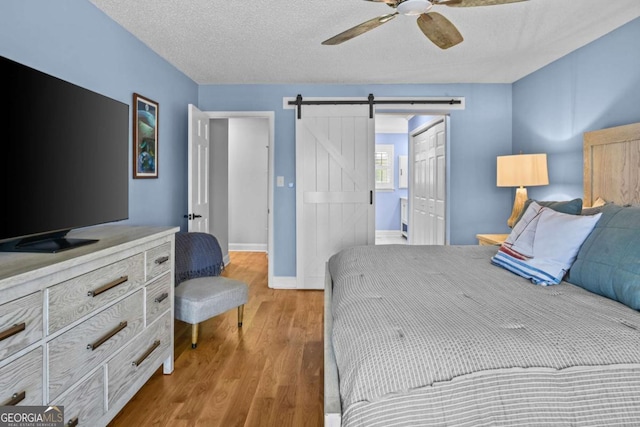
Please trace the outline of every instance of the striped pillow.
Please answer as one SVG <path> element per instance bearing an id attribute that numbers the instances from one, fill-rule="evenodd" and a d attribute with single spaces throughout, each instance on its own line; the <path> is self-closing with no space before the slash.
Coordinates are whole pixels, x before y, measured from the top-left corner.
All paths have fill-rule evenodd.
<path id="1" fill-rule="evenodd" d="M 531 280 L 534 284 L 551 285 L 560 283 L 574 261 L 582 244 L 595 226 L 601 215 L 579 216 L 560 213 L 532 202 L 520 221 L 494 257 L 491 258 L 492 263 Z"/>

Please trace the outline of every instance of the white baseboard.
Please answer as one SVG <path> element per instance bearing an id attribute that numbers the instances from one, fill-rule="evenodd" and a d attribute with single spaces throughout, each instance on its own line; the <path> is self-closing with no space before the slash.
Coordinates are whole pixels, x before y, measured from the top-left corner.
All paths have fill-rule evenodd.
<path id="1" fill-rule="evenodd" d="M 267 252 L 268 248 L 268 244 L 254 243 L 245 244 L 239 243 L 229 243 L 229 251 L 236 251 L 259 252 Z"/>
<path id="2" fill-rule="evenodd" d="M 269 287 L 273 289 L 297 289 L 297 278 L 294 276 L 274 276 L 272 282 Z"/>
<path id="3" fill-rule="evenodd" d="M 378 237 L 400 237 L 403 235 L 402 234 L 401 230 L 376 230 L 375 232 L 375 236 Z"/>

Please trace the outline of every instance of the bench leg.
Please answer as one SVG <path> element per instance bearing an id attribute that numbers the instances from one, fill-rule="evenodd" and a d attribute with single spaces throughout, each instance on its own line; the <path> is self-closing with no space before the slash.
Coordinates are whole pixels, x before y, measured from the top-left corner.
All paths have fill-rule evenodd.
<path id="1" fill-rule="evenodd" d="M 242 305 L 238 307 L 238 327 L 242 327 L 243 321 L 243 319 L 244 305 Z"/>
<path id="2" fill-rule="evenodd" d="M 198 323 L 192 325 L 192 349 L 195 349 L 197 346 L 198 335 L 199 325 Z"/>

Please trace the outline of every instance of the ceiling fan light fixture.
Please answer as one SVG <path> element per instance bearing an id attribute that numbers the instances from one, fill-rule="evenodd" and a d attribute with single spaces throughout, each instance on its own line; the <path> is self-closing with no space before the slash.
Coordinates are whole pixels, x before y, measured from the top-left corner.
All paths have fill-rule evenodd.
<path id="1" fill-rule="evenodd" d="M 401 2 L 397 6 L 397 10 L 400 14 L 405 15 L 411 16 L 420 15 L 429 11 L 432 7 L 432 3 L 427 0 L 406 0 Z"/>

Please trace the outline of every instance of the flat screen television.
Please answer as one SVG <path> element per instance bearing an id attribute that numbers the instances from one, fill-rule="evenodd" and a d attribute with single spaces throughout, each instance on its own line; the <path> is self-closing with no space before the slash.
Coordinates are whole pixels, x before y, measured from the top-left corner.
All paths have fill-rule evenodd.
<path id="1" fill-rule="evenodd" d="M 0 117 L 0 251 L 54 252 L 93 242 L 65 237 L 71 229 L 128 219 L 128 153 L 129 105 L 75 85 L 0 56 L 0 101 L 2 108 Z"/>

